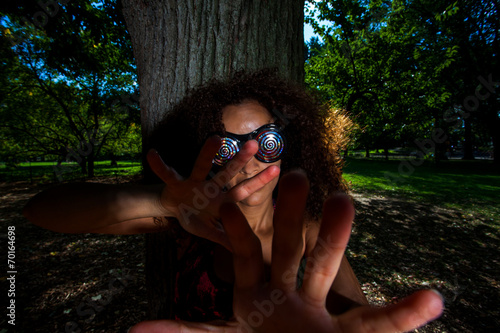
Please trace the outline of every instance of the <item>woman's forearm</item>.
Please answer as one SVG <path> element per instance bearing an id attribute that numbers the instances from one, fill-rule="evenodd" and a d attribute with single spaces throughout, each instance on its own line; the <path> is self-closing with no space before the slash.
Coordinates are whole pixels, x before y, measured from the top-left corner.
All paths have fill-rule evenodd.
<path id="1" fill-rule="evenodd" d="M 64 184 L 39 193 L 28 202 L 23 211 L 24 216 L 34 224 L 53 231 L 71 233 L 81 233 L 106 228 L 121 222 L 137 219 L 158 216 L 171 216 L 173 215 L 164 209 L 159 200 L 161 190 L 164 185 L 150 186 L 97 184 L 93 183 L 79 183 L 77 184 Z M 154 227 L 153 223 L 151 218 L 152 227 Z"/>
<path id="2" fill-rule="evenodd" d="M 358 280 L 347 259 L 344 255 L 336 277 L 332 285 L 326 301 L 327 310 L 334 314 L 341 314 L 354 307 L 369 304 L 362 290 Z"/>

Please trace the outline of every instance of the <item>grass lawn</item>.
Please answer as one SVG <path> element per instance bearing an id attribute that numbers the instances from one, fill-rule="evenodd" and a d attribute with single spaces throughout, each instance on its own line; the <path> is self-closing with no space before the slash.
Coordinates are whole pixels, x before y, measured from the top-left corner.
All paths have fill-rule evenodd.
<path id="1" fill-rule="evenodd" d="M 21 163 L 15 167 L 7 167 L 4 163 L 0 163 L 0 181 L 23 181 L 27 180 L 36 183 L 44 183 L 57 182 L 67 180 L 76 180 L 86 178 L 81 172 L 80 168 L 76 162 L 67 163 L 63 162 L 59 167 L 56 162 L 32 162 L 30 163 Z M 102 177 L 104 176 L 109 177 L 128 176 L 140 174 L 142 170 L 141 163 L 136 161 L 118 161 L 116 166 L 111 166 L 111 161 L 95 161 L 95 177 Z"/>
<path id="2" fill-rule="evenodd" d="M 442 317 L 423 328 L 416 329 L 414 333 L 495 332 L 500 327 L 498 298 L 500 294 L 499 202 L 500 175 L 494 171 L 491 164 L 483 161 L 449 161 L 438 167 L 428 163 L 407 171 L 401 161 L 386 161 L 363 159 L 348 159 L 344 175 L 352 184 L 356 210 L 356 216 L 351 237 L 346 254 L 370 303 L 376 305 L 396 303 L 416 290 L 432 288 L 438 290 L 445 298 L 445 310 Z M 4 225 L 16 226 L 16 245 L 19 249 L 16 261 L 22 269 L 18 274 L 19 295 L 19 324 L 26 328 L 21 331 L 63 332 L 67 323 L 74 323 L 84 332 L 123 332 L 134 323 L 146 319 L 146 284 L 144 276 L 144 239 L 141 235 L 123 236 L 85 234 L 60 234 L 45 230 L 26 222 L 20 211 L 28 199 L 54 182 L 53 163 L 32 163 L 31 170 L 35 184 L 29 184 L 29 165 L 23 164 L 12 170 L 0 165 L 0 219 Z M 141 168 L 139 162 L 118 162 L 118 167 L 111 167 L 109 160 L 96 164 L 97 179 L 89 180 L 107 183 L 127 182 L 127 176 L 119 177 L 125 173 L 137 174 Z M 83 178 L 74 163 L 63 176 L 65 180 Z M 90 314 L 79 310 L 90 310 L 90 302 L 101 298 L 109 301 Z M 110 290 L 109 283 L 125 276 L 128 284 L 119 290 Z M 0 277 L 0 283 L 6 283 L 6 277 Z M 406 174 L 400 176 L 398 169 Z"/>
<path id="3" fill-rule="evenodd" d="M 500 175 L 489 161 L 445 161 L 438 167 L 428 163 L 411 168 L 409 162 L 362 159 L 348 159 L 345 168 L 345 177 L 351 184 L 356 207 L 356 216 L 350 241 L 346 253 L 370 302 L 380 305 L 398 301 L 417 290 L 432 288 L 438 290 L 445 298 L 445 310 L 441 318 L 414 332 L 489 332 L 498 331 L 500 314 L 499 298 L 500 254 Z"/>
<path id="4" fill-rule="evenodd" d="M 344 176 L 350 183 L 353 190 L 369 194 L 377 194 L 401 197 L 419 202 L 424 202 L 438 204 L 444 207 L 460 209 L 467 214 L 481 214 L 497 223 L 500 215 L 500 172 L 495 171 L 492 161 L 468 161 L 454 160 L 441 162 L 439 166 L 427 162 L 419 166 L 414 166 L 408 161 L 386 161 L 348 158 L 344 170 Z"/>

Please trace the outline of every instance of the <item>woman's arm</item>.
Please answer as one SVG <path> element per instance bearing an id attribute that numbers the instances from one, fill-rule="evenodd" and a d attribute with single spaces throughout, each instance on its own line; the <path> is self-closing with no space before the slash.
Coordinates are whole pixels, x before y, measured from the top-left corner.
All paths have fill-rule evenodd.
<path id="1" fill-rule="evenodd" d="M 369 304 L 362 290 L 358 280 L 347 259 L 344 254 L 338 272 L 332 284 L 326 300 L 326 307 L 331 314 L 341 314 L 355 307 Z M 320 256 L 325 254 L 318 252 L 318 250 L 326 240 L 318 239 L 319 229 L 319 224 L 314 222 L 309 222 L 306 234 L 306 257 L 310 260 L 314 260 L 315 256 Z"/>
<path id="2" fill-rule="evenodd" d="M 327 296 L 326 303 L 326 307 L 331 314 L 341 314 L 355 307 L 369 304 L 361 288 L 358 280 L 347 259 L 344 254 L 338 272 Z"/>
<path id="3" fill-rule="evenodd" d="M 23 211 L 24 216 L 34 224 L 53 231 L 68 233 L 78 233 L 93 232 L 127 234 L 158 231 L 158 226 L 154 224 L 152 216 L 174 216 L 159 203 L 162 189 L 165 185 L 146 186 L 136 185 L 118 185 L 87 183 L 77 183 L 60 185 L 39 193 L 28 202 Z"/>
<path id="4" fill-rule="evenodd" d="M 212 160 L 220 146 L 220 138 L 213 137 L 207 140 L 200 153 L 190 176 L 185 179 L 164 163 L 156 151 L 152 150 L 146 155 L 151 168 L 164 183 L 158 186 L 112 185 L 87 183 L 62 185 L 36 195 L 25 207 L 24 214 L 32 223 L 56 232 L 77 233 L 91 232 L 106 233 L 127 234 L 160 231 L 154 222 L 156 217 L 172 216 L 177 218 L 181 226 L 187 231 L 197 236 L 205 238 L 230 248 L 228 239 L 218 220 L 220 205 L 226 201 L 241 201 L 270 182 L 279 175 L 279 167 L 271 166 L 227 191 L 222 189 L 246 164 L 254 156 L 258 149 L 258 143 L 253 140 L 248 141 L 231 161 L 211 179 L 206 179 L 212 167 Z"/>

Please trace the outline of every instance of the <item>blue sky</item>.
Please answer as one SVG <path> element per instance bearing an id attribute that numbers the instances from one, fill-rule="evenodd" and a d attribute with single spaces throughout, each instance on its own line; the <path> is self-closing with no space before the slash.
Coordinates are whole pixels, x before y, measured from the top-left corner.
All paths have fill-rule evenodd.
<path id="1" fill-rule="evenodd" d="M 304 26 L 304 41 L 307 42 L 309 41 L 311 37 L 315 35 L 313 31 L 313 29 L 309 24 L 305 23 Z"/>

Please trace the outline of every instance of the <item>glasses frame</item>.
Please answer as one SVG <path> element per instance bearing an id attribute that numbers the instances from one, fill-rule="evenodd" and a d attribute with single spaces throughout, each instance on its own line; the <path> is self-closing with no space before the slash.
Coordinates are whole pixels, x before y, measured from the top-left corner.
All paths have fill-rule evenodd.
<path id="1" fill-rule="evenodd" d="M 261 158 L 257 152 L 254 156 L 260 161 L 264 163 L 273 163 L 281 159 L 286 149 L 287 144 L 285 136 L 282 128 L 274 123 L 270 123 L 264 125 L 249 133 L 245 134 L 236 134 L 228 132 L 220 138 L 223 139 L 228 138 L 236 141 L 238 149 L 235 155 L 237 154 L 245 142 L 249 140 L 255 139 L 263 130 L 268 129 L 273 129 L 278 133 L 282 140 L 282 148 L 277 158 L 268 161 Z M 212 163 L 218 166 L 222 166 L 235 156 L 233 156 L 225 161 L 224 164 L 222 164 L 215 162 L 215 157 L 212 162 Z M 259 151 L 261 151 L 260 146 L 259 147 Z"/>

